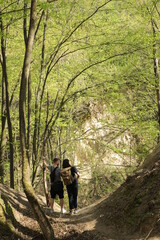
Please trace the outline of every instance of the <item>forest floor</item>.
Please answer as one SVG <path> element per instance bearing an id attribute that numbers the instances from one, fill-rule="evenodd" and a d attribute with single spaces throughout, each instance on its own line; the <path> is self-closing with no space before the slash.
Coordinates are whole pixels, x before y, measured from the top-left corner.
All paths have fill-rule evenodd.
<path id="1" fill-rule="evenodd" d="M 70 216 L 72 215 L 66 213 L 62 215 L 60 213 L 60 209 L 59 205 L 55 203 L 55 212 L 51 214 L 50 208 L 46 207 L 45 202 L 45 197 L 38 196 L 41 205 L 45 213 L 48 217 L 53 227 L 55 234 L 56 240 L 91 240 L 89 239 L 96 240 L 103 240 L 108 239 L 105 235 L 105 231 L 101 225 L 101 230 L 96 228 L 96 223 L 95 208 L 99 202 L 97 202 L 91 206 L 79 210 L 78 214 Z M 0 240 L 7 240 L 14 239 L 21 240 L 19 239 L 34 240 L 40 240 L 44 238 L 41 233 L 37 222 L 35 219 L 28 202 L 24 194 L 11 189 L 0 184 L 0 191 L 2 199 L 4 200 L 4 198 L 7 200 L 5 206 L 10 205 L 12 209 L 14 217 L 14 221 L 12 220 L 14 228 L 14 232 L 12 236 L 4 231 L 0 231 Z"/>
<path id="2" fill-rule="evenodd" d="M 125 240 L 140 240 L 144 240 L 148 239 L 152 240 L 156 240 L 160 239 L 160 237 L 150 237 L 148 233 L 145 238 L 140 238 L 134 234 L 135 237 L 124 234 L 118 229 L 118 225 L 111 223 L 109 220 L 111 216 L 110 215 L 109 209 L 106 208 L 106 198 L 96 202 L 90 206 L 79 210 L 78 214 L 70 216 L 71 215 L 67 214 L 60 215 L 60 208 L 58 204 L 55 204 L 55 212 L 51 213 L 49 208 L 46 207 L 44 197 L 38 196 L 41 205 L 45 213 L 48 217 L 53 227 L 55 234 L 56 240 Z M 21 239 L 30 240 L 42 240 L 43 238 L 38 225 L 31 210 L 28 202 L 24 194 L 11 189 L 4 186 L 0 184 L 0 193 L 2 198 L 5 203 L 6 207 L 10 205 L 12 209 L 14 217 L 14 221 L 12 221 L 14 228 L 14 233 L 10 235 L 10 234 L 0 227 L 0 240 L 23 240 Z M 106 221 L 106 215 L 108 220 Z"/>

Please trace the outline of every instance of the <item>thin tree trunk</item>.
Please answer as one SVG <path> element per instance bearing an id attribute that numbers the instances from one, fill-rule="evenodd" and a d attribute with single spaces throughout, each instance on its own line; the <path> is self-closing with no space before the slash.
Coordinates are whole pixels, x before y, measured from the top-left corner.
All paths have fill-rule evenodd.
<path id="1" fill-rule="evenodd" d="M 48 16 L 48 12 L 47 10 L 45 22 L 44 24 L 43 35 L 42 49 L 41 56 L 41 64 L 40 79 L 36 95 L 35 106 L 35 119 L 34 128 L 33 145 L 33 173 L 32 184 L 34 184 L 34 181 L 36 176 L 37 168 L 36 163 L 37 165 L 37 161 L 39 154 L 39 143 L 40 131 L 40 127 L 41 121 L 39 116 L 41 116 L 41 107 L 40 108 L 39 105 L 40 98 L 41 92 L 41 88 L 44 72 L 44 58 L 45 48 L 46 32 Z M 45 12 L 45 10 L 43 13 L 44 16 Z M 40 107 L 41 105 L 41 103 L 40 102 Z"/>
<path id="2" fill-rule="evenodd" d="M 31 73 L 29 74 L 28 83 L 28 121 L 27 136 L 27 155 L 29 162 L 29 166 L 31 162 L 31 103 L 32 97 L 31 82 Z"/>
<path id="3" fill-rule="evenodd" d="M 28 39 L 27 34 L 27 0 L 24 0 L 24 10 L 23 25 L 23 33 L 25 45 L 25 47 L 27 47 L 27 43 Z"/>
<path id="4" fill-rule="evenodd" d="M 59 127 L 58 132 L 58 142 L 59 156 L 60 160 L 62 157 L 62 153 L 61 142 L 62 128 L 63 127 Z"/>
<path id="5" fill-rule="evenodd" d="M 5 94 L 5 82 L 3 76 L 2 78 L 2 95 L 1 112 L 1 133 L 0 150 L 0 183 L 3 183 L 4 179 L 4 155 L 6 143 L 6 132 L 5 134 L 6 126 L 6 119 L 7 121 L 6 115 L 6 111 Z"/>
<path id="6" fill-rule="evenodd" d="M 22 159 L 22 181 L 24 190 L 32 209 L 39 224 L 45 238 L 45 239 L 49 240 L 53 240 L 54 238 L 54 233 L 50 223 L 47 217 L 46 217 L 39 204 L 30 181 L 30 171 L 26 150 L 26 128 L 25 123 L 26 101 L 26 92 L 27 84 L 29 76 L 30 66 L 32 53 L 34 38 L 36 26 L 36 16 L 37 0 L 31 0 L 31 4 L 30 23 L 28 38 L 26 51 L 25 52 L 22 74 L 20 90 L 19 103 L 20 128 L 20 140 Z"/>
<path id="7" fill-rule="evenodd" d="M 14 155 L 13 142 L 12 129 L 12 125 L 10 115 L 10 103 L 9 99 L 8 82 L 7 70 L 6 57 L 6 46 L 4 36 L 4 30 L 3 23 L 2 19 L 0 19 L 1 29 L 1 43 L 2 61 L 2 74 L 5 82 L 5 86 L 6 102 L 6 106 L 7 120 L 8 128 L 9 138 L 10 156 L 10 187 L 13 188 L 14 188 Z"/>
<path id="8" fill-rule="evenodd" d="M 30 165 L 31 159 L 31 99 L 32 95 L 31 84 L 31 73 L 29 73 L 28 84 L 28 119 L 27 136 L 27 156 L 29 161 L 29 165 Z M 23 31 L 25 46 L 26 49 L 27 47 L 27 40 L 28 42 L 27 29 L 27 2 L 28 1 L 24 0 L 24 12 L 23 27 Z"/>
<path id="9" fill-rule="evenodd" d="M 42 50 L 41 57 L 41 70 L 40 77 L 39 92 L 38 92 L 40 100 L 39 109 L 38 125 L 38 140 L 40 136 L 41 117 L 41 113 L 42 101 L 42 97 L 44 90 L 44 89 L 43 87 L 41 91 L 40 92 L 40 87 L 41 87 L 44 76 L 44 63 L 45 51 L 46 35 L 47 24 L 48 18 L 48 10 L 46 13 L 46 17 L 44 25 L 43 36 Z M 40 96 L 41 93 L 41 98 Z"/>
<path id="10" fill-rule="evenodd" d="M 44 134 L 43 145 L 43 154 L 42 152 L 43 158 L 43 179 L 44 191 L 46 198 L 46 203 L 48 207 L 49 205 L 49 195 L 47 183 L 46 176 L 45 159 L 46 161 L 47 152 L 46 147 L 47 141 L 46 137 L 48 128 L 47 129 L 48 124 L 49 110 L 49 96 L 47 92 L 47 109 L 46 122 L 46 126 Z"/>
<path id="11" fill-rule="evenodd" d="M 159 68 L 159 61 L 157 51 L 156 33 L 156 28 L 154 20 L 153 19 L 151 20 L 153 35 L 153 60 L 154 68 L 155 82 L 156 94 L 157 100 L 158 118 L 159 129 L 158 142 L 160 142 L 160 85 Z"/>

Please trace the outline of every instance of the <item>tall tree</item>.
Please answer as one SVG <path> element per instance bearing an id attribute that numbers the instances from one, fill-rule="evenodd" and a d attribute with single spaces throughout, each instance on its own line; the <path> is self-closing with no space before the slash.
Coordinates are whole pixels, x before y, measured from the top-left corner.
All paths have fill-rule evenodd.
<path id="1" fill-rule="evenodd" d="M 6 111 L 5 94 L 5 83 L 3 75 L 2 78 L 2 93 L 1 110 L 1 131 L 0 148 L 0 182 L 3 183 L 4 179 L 4 155 L 6 143 L 6 132 L 5 134 L 6 126 Z M 1 60 L 1 65 L 2 63 L 2 58 Z"/>
<path id="2" fill-rule="evenodd" d="M 8 80 L 7 69 L 6 52 L 6 45 L 4 29 L 3 22 L 2 18 L 0 18 L 1 32 L 1 45 L 2 63 L 2 79 L 4 79 L 5 85 L 5 90 L 6 108 L 7 121 L 8 127 L 9 138 L 10 156 L 10 187 L 13 188 L 14 188 L 14 155 L 13 140 L 12 125 L 10 113 L 10 104 L 9 97 Z M 7 27 L 6 28 L 7 30 Z"/>
<path id="3" fill-rule="evenodd" d="M 31 73 L 29 73 L 28 84 L 28 99 L 27 97 L 28 101 L 28 118 L 27 135 L 27 154 L 29 162 L 30 165 L 31 159 L 31 99 L 32 95 L 31 84 Z M 27 45 L 28 37 L 27 34 L 27 9 L 26 11 L 27 7 L 27 2 L 28 1 L 24 0 L 24 12 L 23 27 L 23 31 L 25 46 L 26 49 Z"/>
<path id="4" fill-rule="evenodd" d="M 25 118 L 26 108 L 26 93 L 28 80 L 29 76 L 31 59 L 33 47 L 36 25 L 37 0 L 31 0 L 30 22 L 28 37 L 27 45 L 26 47 L 22 73 L 20 90 L 19 101 L 19 106 L 20 128 L 20 140 L 22 159 L 22 177 L 23 187 L 26 195 L 33 211 L 42 231 L 45 238 L 45 239 L 49 240 L 54 239 L 54 232 L 48 219 L 45 215 L 40 206 L 37 199 L 31 184 L 30 177 L 30 170 L 26 149 L 26 126 L 25 122 L 26 122 Z"/>

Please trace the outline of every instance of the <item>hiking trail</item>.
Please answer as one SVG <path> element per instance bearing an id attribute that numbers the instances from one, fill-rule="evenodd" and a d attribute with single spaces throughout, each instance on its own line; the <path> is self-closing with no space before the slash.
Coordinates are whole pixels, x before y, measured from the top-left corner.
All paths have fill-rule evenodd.
<path id="1" fill-rule="evenodd" d="M 38 196 L 39 201 L 45 213 L 48 217 L 52 225 L 55 232 L 56 239 L 74 240 L 81 239 L 87 240 L 92 239 L 100 240 L 109 239 L 105 237 L 105 229 L 102 224 L 100 229 L 97 228 L 97 223 L 95 211 L 97 204 L 101 203 L 101 201 L 97 202 L 90 206 L 79 210 L 78 214 L 70 216 L 68 212 L 62 215 L 60 213 L 60 209 L 59 205 L 55 203 L 55 212 L 51 214 L 50 208 L 46 207 L 45 198 L 41 196 Z M 18 192 L 5 186 L 0 184 L 0 191 L 2 199 L 5 199 L 6 205 L 10 205 L 12 209 L 14 216 L 13 224 L 15 229 L 15 233 L 17 233 L 20 239 L 34 240 L 43 239 L 37 222 L 35 219 L 24 193 Z M 12 238 L 6 236 L 5 231 L 0 232 L 0 239 L 3 240 L 13 239 L 17 239 L 13 233 Z"/>

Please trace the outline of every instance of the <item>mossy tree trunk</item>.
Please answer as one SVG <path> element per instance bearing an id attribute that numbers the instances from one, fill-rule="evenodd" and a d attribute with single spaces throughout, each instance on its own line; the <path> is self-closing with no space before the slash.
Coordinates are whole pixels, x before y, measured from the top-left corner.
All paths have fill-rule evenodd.
<path id="1" fill-rule="evenodd" d="M 37 0 L 32 0 L 31 2 L 30 23 L 28 38 L 25 54 L 22 72 L 20 91 L 19 102 L 19 106 L 20 128 L 20 140 L 22 159 L 22 181 L 24 190 L 32 209 L 39 224 L 45 238 L 45 239 L 49 240 L 54 239 L 54 232 L 50 223 L 48 219 L 45 215 L 40 206 L 37 199 L 31 184 L 30 177 L 30 170 L 26 149 L 26 125 L 25 121 L 26 105 L 26 93 L 28 80 L 29 76 L 31 59 L 33 46 L 35 32 L 36 26 L 36 18 Z"/>

